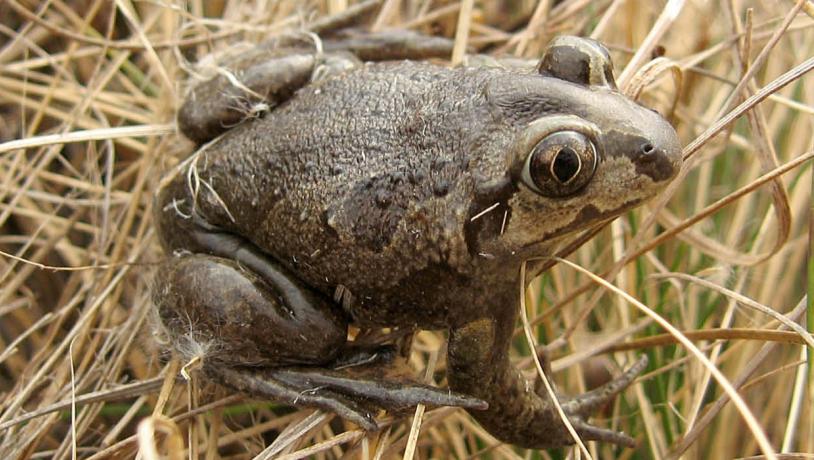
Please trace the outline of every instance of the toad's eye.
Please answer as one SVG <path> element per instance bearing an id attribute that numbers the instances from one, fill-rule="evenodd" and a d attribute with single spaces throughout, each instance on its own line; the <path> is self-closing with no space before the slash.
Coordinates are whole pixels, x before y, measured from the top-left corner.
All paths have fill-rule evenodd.
<path id="1" fill-rule="evenodd" d="M 576 193 L 588 183 L 594 174 L 598 161 L 597 151 L 593 143 L 583 134 L 573 131 L 561 131 L 550 134 L 537 143 L 527 157 L 522 176 L 524 182 L 531 188 L 544 196 L 555 197 L 562 197 Z"/>

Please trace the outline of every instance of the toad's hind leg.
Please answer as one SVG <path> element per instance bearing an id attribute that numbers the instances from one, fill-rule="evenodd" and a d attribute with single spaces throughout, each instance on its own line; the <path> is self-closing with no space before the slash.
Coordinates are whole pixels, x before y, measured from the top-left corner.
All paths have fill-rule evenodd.
<path id="1" fill-rule="evenodd" d="M 285 270 L 260 253 L 248 265 L 259 266 L 265 264 L 264 277 L 234 260 L 211 255 L 192 254 L 172 257 L 160 267 L 155 277 L 154 298 L 159 318 L 168 339 L 175 351 L 188 358 L 199 356 L 203 358 L 203 371 L 209 378 L 233 389 L 258 397 L 295 405 L 315 407 L 334 412 L 366 429 L 376 429 L 373 415 L 379 408 L 394 411 L 421 404 L 450 405 L 474 408 L 483 406 L 482 401 L 453 394 L 447 390 L 411 382 L 391 381 L 382 369 L 395 354 L 393 347 L 361 348 L 350 346 L 346 342 L 347 322 L 340 310 L 328 299 L 302 285 Z"/>
<path id="2" fill-rule="evenodd" d="M 428 36 L 408 31 L 358 32 L 348 30 L 320 40 L 315 34 L 300 34 L 271 39 L 215 64 L 216 75 L 208 80 L 193 85 L 178 112 L 178 128 L 189 138 L 199 144 L 209 141 L 245 119 L 276 107 L 290 98 L 299 89 L 312 82 L 325 79 L 360 66 L 363 61 L 418 59 L 449 56 L 454 42 L 445 38 Z"/>
<path id="3" fill-rule="evenodd" d="M 303 48 L 277 47 L 271 42 L 250 49 L 235 57 L 216 64 L 216 75 L 210 79 L 196 84 L 191 88 L 178 112 L 177 118 L 179 129 L 189 138 L 199 144 L 209 141 L 245 119 L 273 108 L 282 103 L 311 80 L 312 74 L 320 61 L 314 52 Z M 337 55 L 321 59 L 339 68 L 354 66 L 355 62 L 352 56 Z"/>
<path id="4" fill-rule="evenodd" d="M 175 348 L 184 355 L 201 354 L 209 362 L 228 365 L 261 366 L 322 365 L 332 362 L 346 342 L 347 323 L 341 314 L 326 304 L 316 301 L 280 302 L 284 296 L 292 297 L 290 292 L 284 293 L 276 292 L 255 274 L 235 262 L 215 256 L 193 254 L 169 258 L 159 269 L 154 279 L 153 300 L 157 307 L 159 318 Z"/>

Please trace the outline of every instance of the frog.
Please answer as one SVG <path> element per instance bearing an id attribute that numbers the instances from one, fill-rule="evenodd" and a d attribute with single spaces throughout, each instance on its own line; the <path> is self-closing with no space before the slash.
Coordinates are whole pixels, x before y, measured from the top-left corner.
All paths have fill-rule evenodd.
<path id="1" fill-rule="evenodd" d="M 525 286 L 551 265 L 551 258 L 583 234 L 660 194 L 681 167 L 681 146 L 674 128 L 660 113 L 625 96 L 616 86 L 609 50 L 596 40 L 571 36 L 554 37 L 538 61 L 487 58 L 452 67 L 431 57 L 448 57 L 452 42 L 411 32 L 385 31 L 324 38 L 309 34 L 270 40 L 226 60 L 215 77 L 193 86 L 178 114 L 179 130 L 196 143 L 195 152 L 162 178 L 155 196 L 154 214 L 157 236 L 167 256 L 157 269 L 152 296 L 167 345 L 182 356 L 200 356 L 205 379 L 253 397 L 332 412 L 366 430 L 376 430 L 381 410 L 397 414 L 420 405 L 461 407 L 500 441 L 527 448 L 554 448 L 575 443 L 551 396 L 512 364 L 509 353 Z M 632 447 L 636 442 L 629 435 L 590 424 L 589 417 L 627 388 L 648 364 L 644 357 L 605 385 L 574 397 L 558 393 L 556 399 L 579 438 Z M 416 330 L 446 331 L 446 388 L 426 384 L 405 371 L 404 355 Z M 390 331 L 380 336 L 355 331 Z"/>

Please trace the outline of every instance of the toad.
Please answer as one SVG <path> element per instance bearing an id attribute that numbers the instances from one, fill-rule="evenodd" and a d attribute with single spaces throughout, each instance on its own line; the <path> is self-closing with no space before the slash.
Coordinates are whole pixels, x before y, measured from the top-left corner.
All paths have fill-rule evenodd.
<path id="1" fill-rule="evenodd" d="M 546 267 L 542 261 L 529 262 L 526 280 L 518 280 L 521 263 L 529 259 L 553 255 L 578 235 L 657 195 L 676 176 L 681 160 L 677 133 L 662 116 L 623 95 L 616 87 L 608 51 L 596 41 L 566 35 L 555 39 L 532 67 L 494 60 L 491 65 L 450 67 L 427 62 L 425 58 L 450 51 L 446 41 L 403 32 L 387 32 L 326 41 L 287 39 L 262 44 L 225 63 L 221 74 L 193 88 L 179 114 L 180 131 L 199 144 L 198 150 L 163 180 L 155 202 L 157 233 L 168 256 L 155 277 L 154 302 L 175 351 L 203 356 L 203 373 L 218 383 L 256 397 L 332 411 L 366 429 L 375 430 L 378 409 L 397 411 L 420 404 L 462 406 L 499 440 L 525 447 L 546 448 L 573 443 L 548 394 L 535 388 L 509 361 L 509 348 L 518 313 L 521 281 L 526 283 Z M 448 330 L 447 390 L 387 374 L 400 352 L 394 344 L 348 340 L 348 327 Z M 620 377 L 587 394 L 559 399 L 580 437 L 631 446 L 631 437 L 587 423 L 590 413 L 622 391 L 647 364 L 642 359 Z"/>

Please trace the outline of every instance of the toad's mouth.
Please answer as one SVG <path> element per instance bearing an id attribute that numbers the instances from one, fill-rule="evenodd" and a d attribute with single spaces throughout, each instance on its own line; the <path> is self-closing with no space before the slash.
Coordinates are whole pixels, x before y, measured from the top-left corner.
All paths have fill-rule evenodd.
<path id="1" fill-rule="evenodd" d="M 544 234 L 540 239 L 522 246 L 522 249 L 526 249 L 537 244 L 564 236 L 568 234 L 595 226 L 590 224 L 603 226 L 611 220 L 624 212 L 637 206 L 646 200 L 642 198 L 635 198 L 624 203 L 621 207 L 611 210 L 601 211 L 593 205 L 588 205 L 584 207 L 570 223 L 549 233 Z"/>

